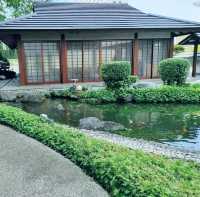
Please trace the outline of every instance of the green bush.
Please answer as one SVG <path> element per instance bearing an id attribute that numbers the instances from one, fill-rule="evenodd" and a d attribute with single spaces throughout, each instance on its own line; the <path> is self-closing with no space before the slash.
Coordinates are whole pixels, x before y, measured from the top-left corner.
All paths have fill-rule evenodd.
<path id="1" fill-rule="evenodd" d="M 135 89 L 130 91 L 133 97 L 133 102 L 140 103 L 200 103 L 200 89 L 193 87 L 188 87 L 170 86 L 162 86 L 164 87 L 157 88 L 153 88 L 147 89 L 149 88 L 139 89 Z"/>
<path id="2" fill-rule="evenodd" d="M 72 161 L 83 169 L 87 174 L 91 176 L 110 193 L 111 196 L 118 197 L 150 197 L 159 196 L 165 197 L 200 196 L 200 174 L 199 172 L 200 168 L 199 164 L 179 160 L 167 159 L 164 157 L 154 155 L 128 149 L 100 140 L 95 139 L 82 134 L 75 129 L 56 124 L 49 124 L 40 119 L 40 117 L 25 112 L 20 109 L 2 104 L 0 104 L 0 122 L 3 124 L 9 125 L 18 131 L 37 140 L 53 149 Z"/>
<path id="3" fill-rule="evenodd" d="M 176 45 L 174 48 L 174 52 L 177 54 L 185 51 L 185 48 L 181 45 Z"/>
<path id="4" fill-rule="evenodd" d="M 73 91 L 70 90 L 70 89 L 66 89 L 64 90 L 56 91 L 52 91 L 49 96 L 49 97 L 54 98 L 63 98 L 71 100 L 77 100 L 81 102 L 84 102 L 92 104 L 99 104 L 112 103 L 116 102 L 116 98 L 115 93 L 109 90 L 104 89 L 93 91 L 87 91 L 89 90 L 79 92 Z"/>
<path id="5" fill-rule="evenodd" d="M 138 81 L 139 77 L 135 75 L 130 75 L 128 79 L 130 84 L 135 83 Z"/>
<path id="6" fill-rule="evenodd" d="M 129 86 L 131 81 L 130 74 L 131 76 L 131 67 L 130 63 L 123 61 L 125 62 L 121 61 L 123 62 L 114 62 L 107 64 L 103 64 L 101 67 L 101 76 L 105 83 L 108 88 L 115 89 L 122 87 L 124 87 L 124 88 Z"/>
<path id="7" fill-rule="evenodd" d="M 94 104 L 99 103 L 99 104 L 106 103 L 112 103 L 116 102 L 116 98 L 114 92 L 104 89 L 101 90 L 93 91 L 82 92 L 79 96 L 79 100 L 80 99 L 88 103 Z"/>
<path id="8" fill-rule="evenodd" d="M 81 102 L 84 102 L 92 104 L 103 104 L 107 103 L 126 102 L 126 98 L 132 96 L 131 100 L 133 101 L 131 102 L 142 103 L 200 103 L 200 85 L 198 84 L 188 85 L 190 84 L 186 84 L 183 86 L 164 86 L 157 88 L 141 88 L 131 89 L 123 88 L 119 88 L 114 91 L 104 89 L 93 91 L 84 91 L 77 93 L 73 93 L 67 89 L 63 91 L 60 91 L 52 92 L 50 96 L 53 98 L 55 97 L 58 98 L 64 98 L 72 100 L 77 100 Z"/>
<path id="9" fill-rule="evenodd" d="M 181 85 L 185 83 L 189 69 L 190 65 L 189 61 L 184 59 L 178 58 L 168 58 L 170 59 L 166 59 L 160 62 L 159 69 L 160 74 L 161 78 L 165 84 L 171 85 L 174 84 Z"/>

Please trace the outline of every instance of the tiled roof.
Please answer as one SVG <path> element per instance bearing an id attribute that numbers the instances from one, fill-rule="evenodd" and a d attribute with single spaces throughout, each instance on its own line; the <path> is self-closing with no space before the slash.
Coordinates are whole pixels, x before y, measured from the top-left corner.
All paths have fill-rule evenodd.
<path id="1" fill-rule="evenodd" d="M 200 28 L 200 23 L 192 22 L 149 14 L 147 14 L 127 4 L 115 3 L 40 3 L 35 6 L 33 13 L 27 16 L 20 17 L 13 20 L 4 22 L 0 24 L 0 29 L 18 29 L 22 30 L 31 29 L 56 29 L 60 30 L 67 29 L 169 29 L 196 28 Z"/>

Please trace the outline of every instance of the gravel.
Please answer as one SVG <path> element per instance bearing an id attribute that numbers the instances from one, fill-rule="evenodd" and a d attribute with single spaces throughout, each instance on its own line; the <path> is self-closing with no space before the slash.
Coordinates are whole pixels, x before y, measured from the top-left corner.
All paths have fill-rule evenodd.
<path id="1" fill-rule="evenodd" d="M 170 158 L 177 159 L 181 159 L 193 161 L 200 163 L 200 153 L 195 153 L 182 150 L 176 149 L 171 146 L 164 144 L 156 142 L 148 141 L 141 139 L 130 138 L 102 131 L 96 131 L 86 130 L 82 129 L 81 132 L 87 134 L 87 135 L 98 139 L 102 139 L 131 149 L 137 150 L 141 150 L 147 153 L 153 153 L 158 155 L 162 155 Z"/>

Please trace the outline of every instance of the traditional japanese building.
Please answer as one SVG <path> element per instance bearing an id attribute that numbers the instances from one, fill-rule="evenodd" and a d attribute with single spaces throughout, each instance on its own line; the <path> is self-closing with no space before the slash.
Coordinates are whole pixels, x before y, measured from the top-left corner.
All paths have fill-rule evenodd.
<path id="1" fill-rule="evenodd" d="M 81 82 L 98 81 L 100 80 L 99 72 L 101 64 L 117 60 L 128 61 L 132 66 L 132 74 L 140 76 L 142 78 L 155 78 L 159 77 L 158 70 L 158 65 L 161 60 L 173 56 L 173 40 L 174 36 L 196 32 L 200 32 L 200 25 L 199 23 L 164 17 L 145 13 L 127 4 L 115 3 L 106 3 L 102 4 L 92 3 L 39 3 L 34 6 L 33 13 L 0 24 L 0 40 L 7 44 L 11 48 L 17 48 L 18 52 L 20 76 L 20 81 L 22 85 L 31 84 L 56 83 L 64 83 L 71 82 L 72 79 L 77 79 Z"/>

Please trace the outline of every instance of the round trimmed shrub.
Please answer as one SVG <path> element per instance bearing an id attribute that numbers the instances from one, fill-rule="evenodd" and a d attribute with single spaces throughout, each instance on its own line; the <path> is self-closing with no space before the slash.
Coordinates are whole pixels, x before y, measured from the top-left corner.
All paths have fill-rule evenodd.
<path id="1" fill-rule="evenodd" d="M 180 58 L 168 58 L 170 59 L 166 59 L 160 62 L 159 69 L 160 74 L 162 81 L 163 79 L 164 84 L 172 85 L 174 84 L 178 85 L 182 85 L 185 83 L 188 73 L 190 66 L 190 64 L 188 60 Z"/>
<path id="2" fill-rule="evenodd" d="M 122 87 L 126 87 L 130 85 L 131 80 L 130 79 L 131 71 L 131 67 L 130 63 L 124 61 L 120 61 L 118 62 L 114 62 L 106 64 L 103 64 L 101 67 L 101 76 L 105 83 L 108 88 L 114 89 Z"/>

